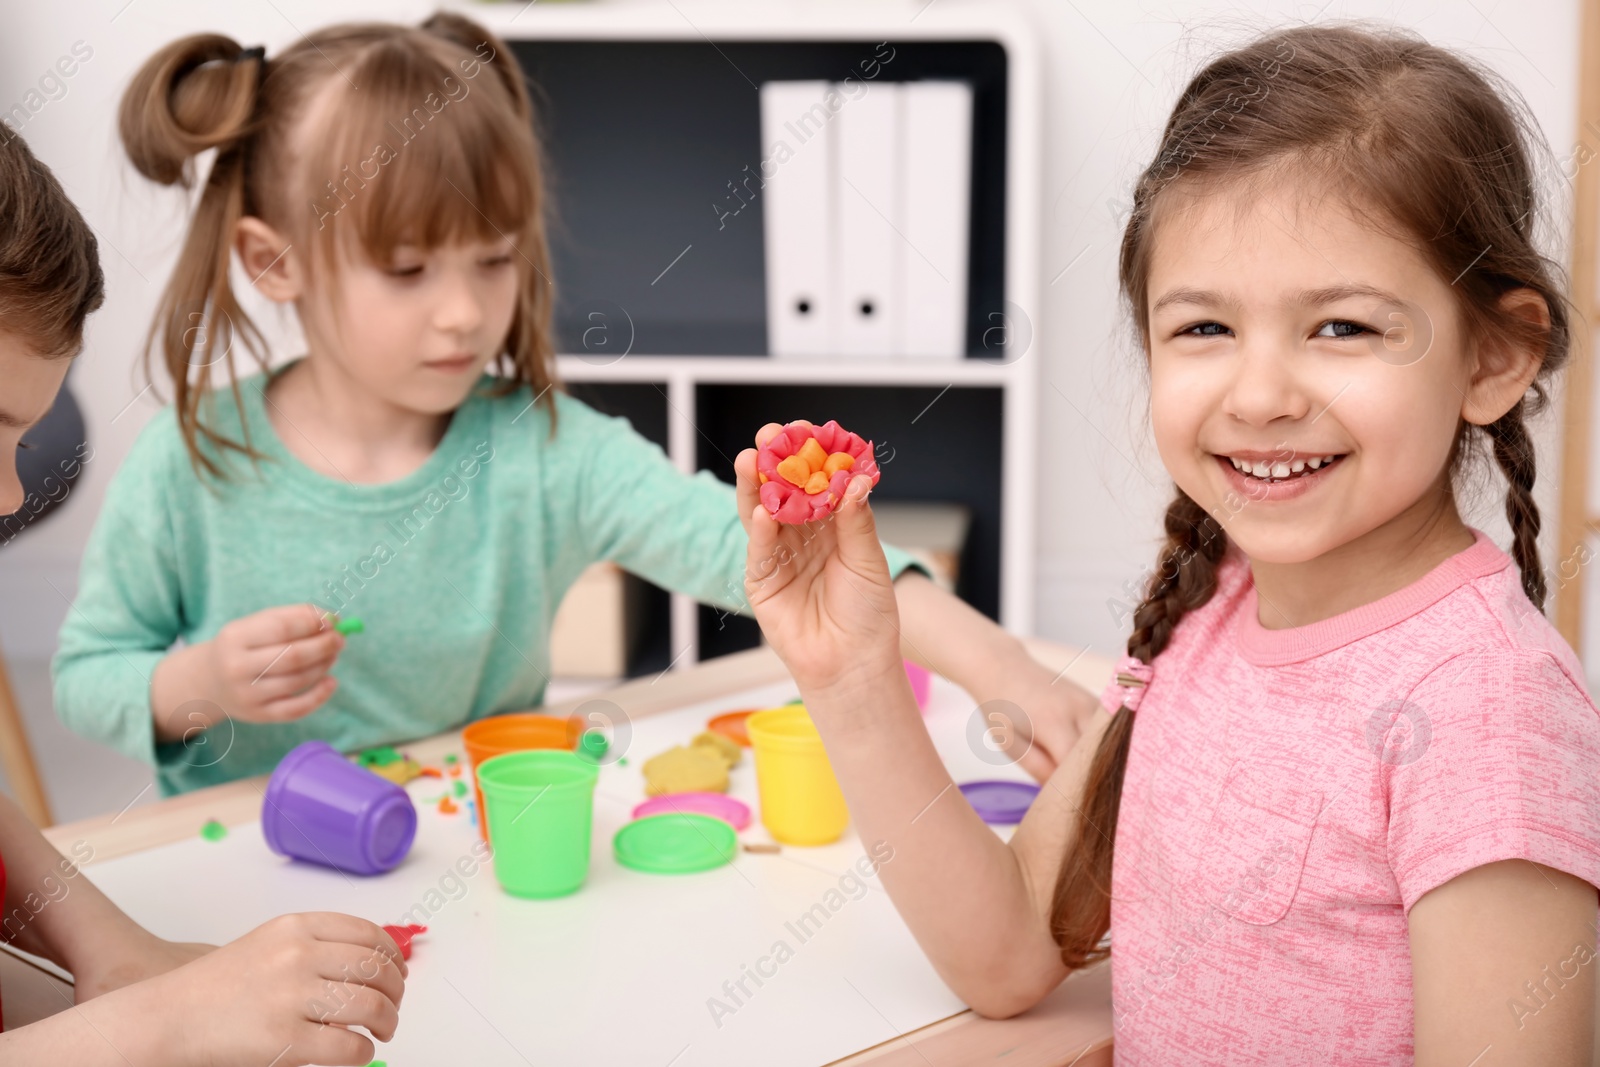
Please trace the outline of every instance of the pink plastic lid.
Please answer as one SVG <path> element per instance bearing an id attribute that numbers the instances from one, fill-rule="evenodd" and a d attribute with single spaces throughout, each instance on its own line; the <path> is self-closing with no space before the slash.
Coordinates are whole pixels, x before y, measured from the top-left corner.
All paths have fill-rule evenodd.
<path id="1" fill-rule="evenodd" d="M 656 815 L 676 813 L 701 814 L 721 819 L 729 824 L 736 830 L 744 830 L 751 822 L 751 813 L 749 807 L 741 801 L 720 793 L 708 792 L 683 792 L 654 797 L 643 802 L 635 807 L 632 814 L 635 819 Z"/>

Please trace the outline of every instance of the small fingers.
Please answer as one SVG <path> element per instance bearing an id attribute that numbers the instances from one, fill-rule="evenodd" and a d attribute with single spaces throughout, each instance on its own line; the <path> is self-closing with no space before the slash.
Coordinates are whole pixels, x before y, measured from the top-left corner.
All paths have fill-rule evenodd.
<path id="1" fill-rule="evenodd" d="M 270 608 L 237 620 L 232 624 L 245 647 L 278 646 L 309 637 L 331 628 L 323 612 L 313 605 L 303 603 Z"/>
<path id="2" fill-rule="evenodd" d="M 1017 760 L 1017 764 L 1036 781 L 1042 783 L 1048 780 L 1055 772 L 1057 765 L 1039 745 L 1030 745 Z"/>
<path id="3" fill-rule="evenodd" d="M 333 664 L 345 644 L 345 638 L 335 631 L 330 630 L 313 636 L 275 645 L 266 645 L 246 650 L 229 671 L 237 680 L 247 684 L 254 685 L 271 676 L 283 676 L 318 667 L 325 669 Z"/>
<path id="4" fill-rule="evenodd" d="M 251 685 L 251 696 L 263 703 L 306 692 L 327 677 L 331 663 L 321 663 L 290 673 L 273 672 L 258 678 Z"/>
<path id="5" fill-rule="evenodd" d="M 381 943 L 366 946 L 348 945 L 323 945 L 329 956 L 322 962 L 323 975 L 331 980 L 353 981 L 376 990 L 397 1005 L 403 1000 L 407 972 L 402 970 L 406 965 L 397 948 L 386 933 Z"/>
<path id="6" fill-rule="evenodd" d="M 391 1040 L 397 1027 L 399 1010 L 396 995 L 392 995 L 379 988 L 376 983 L 336 977 L 326 979 L 315 1001 L 319 1006 L 316 1015 L 318 1021 L 332 1025 L 365 1027 L 377 1038 L 384 1041 Z M 392 972 L 393 968 L 385 964 L 386 968 Z"/>
<path id="7" fill-rule="evenodd" d="M 329 699 L 338 686 L 337 678 L 326 676 L 312 688 L 301 693 L 268 701 L 260 706 L 259 717 L 249 721 L 274 722 L 289 721 L 303 717 L 314 711 Z"/>
<path id="8" fill-rule="evenodd" d="M 757 432 L 755 436 L 756 445 L 758 449 L 764 447 L 775 437 L 783 431 L 783 425 L 774 422 L 763 425 Z"/>
<path id="9" fill-rule="evenodd" d="M 366 919 L 340 912 L 308 912 L 301 915 L 312 937 L 322 941 L 340 943 L 382 953 L 399 967 L 402 975 L 408 974 L 408 968 L 396 944 L 382 927 Z"/>
<path id="10" fill-rule="evenodd" d="M 314 1025 L 305 1038 L 295 1042 L 290 1056 L 296 1057 L 291 1060 L 286 1057 L 282 1063 L 311 1064 L 326 1064 L 332 1067 L 361 1067 L 372 1062 L 377 1050 L 373 1042 L 363 1035 L 335 1024 Z"/>
<path id="11" fill-rule="evenodd" d="M 746 527 L 748 533 L 751 527 L 747 517 L 760 502 L 756 449 L 745 449 L 735 458 L 736 488 L 736 501 L 739 513 Z"/>
<path id="12" fill-rule="evenodd" d="M 765 579 L 778 567 L 777 548 L 780 530 L 779 524 L 758 502 L 746 512 L 746 524 L 749 536 L 746 573 L 746 582 L 759 582 Z"/>

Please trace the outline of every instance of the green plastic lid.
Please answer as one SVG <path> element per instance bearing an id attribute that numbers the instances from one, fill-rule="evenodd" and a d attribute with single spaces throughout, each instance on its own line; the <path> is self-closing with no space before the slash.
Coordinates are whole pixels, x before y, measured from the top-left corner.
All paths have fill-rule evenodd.
<path id="1" fill-rule="evenodd" d="M 736 851 L 737 835 L 731 826 L 723 820 L 701 814 L 675 813 L 650 816 L 633 821 L 617 832 L 613 842 L 616 860 L 625 867 L 648 873 L 688 873 L 708 870 L 729 863 Z"/>

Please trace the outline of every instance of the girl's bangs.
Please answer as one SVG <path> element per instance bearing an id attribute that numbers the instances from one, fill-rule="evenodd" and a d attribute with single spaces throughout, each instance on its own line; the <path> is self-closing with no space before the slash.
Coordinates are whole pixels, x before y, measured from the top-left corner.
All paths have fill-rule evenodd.
<path id="1" fill-rule="evenodd" d="M 395 44 L 373 49 L 350 73 L 358 89 L 342 87 L 304 170 L 310 184 L 312 237 L 329 257 L 337 246 L 352 239 L 372 263 L 388 263 L 399 245 L 428 249 L 455 242 L 509 240 L 518 245 L 534 230 L 539 206 L 538 159 L 530 123 L 519 115 L 508 92 L 488 66 L 477 63 L 473 77 L 435 57 Z"/>

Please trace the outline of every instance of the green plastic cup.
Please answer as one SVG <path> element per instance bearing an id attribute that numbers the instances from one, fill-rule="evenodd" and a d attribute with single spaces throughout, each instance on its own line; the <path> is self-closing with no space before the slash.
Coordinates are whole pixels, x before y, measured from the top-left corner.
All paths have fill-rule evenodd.
<path id="1" fill-rule="evenodd" d="M 478 765 L 477 779 L 488 815 L 489 834 L 496 878 L 507 892 L 520 897 L 549 898 L 574 893 L 585 881 L 589 864 L 594 788 L 600 770 L 597 764 L 566 750 L 524 750 L 493 757 Z"/>

